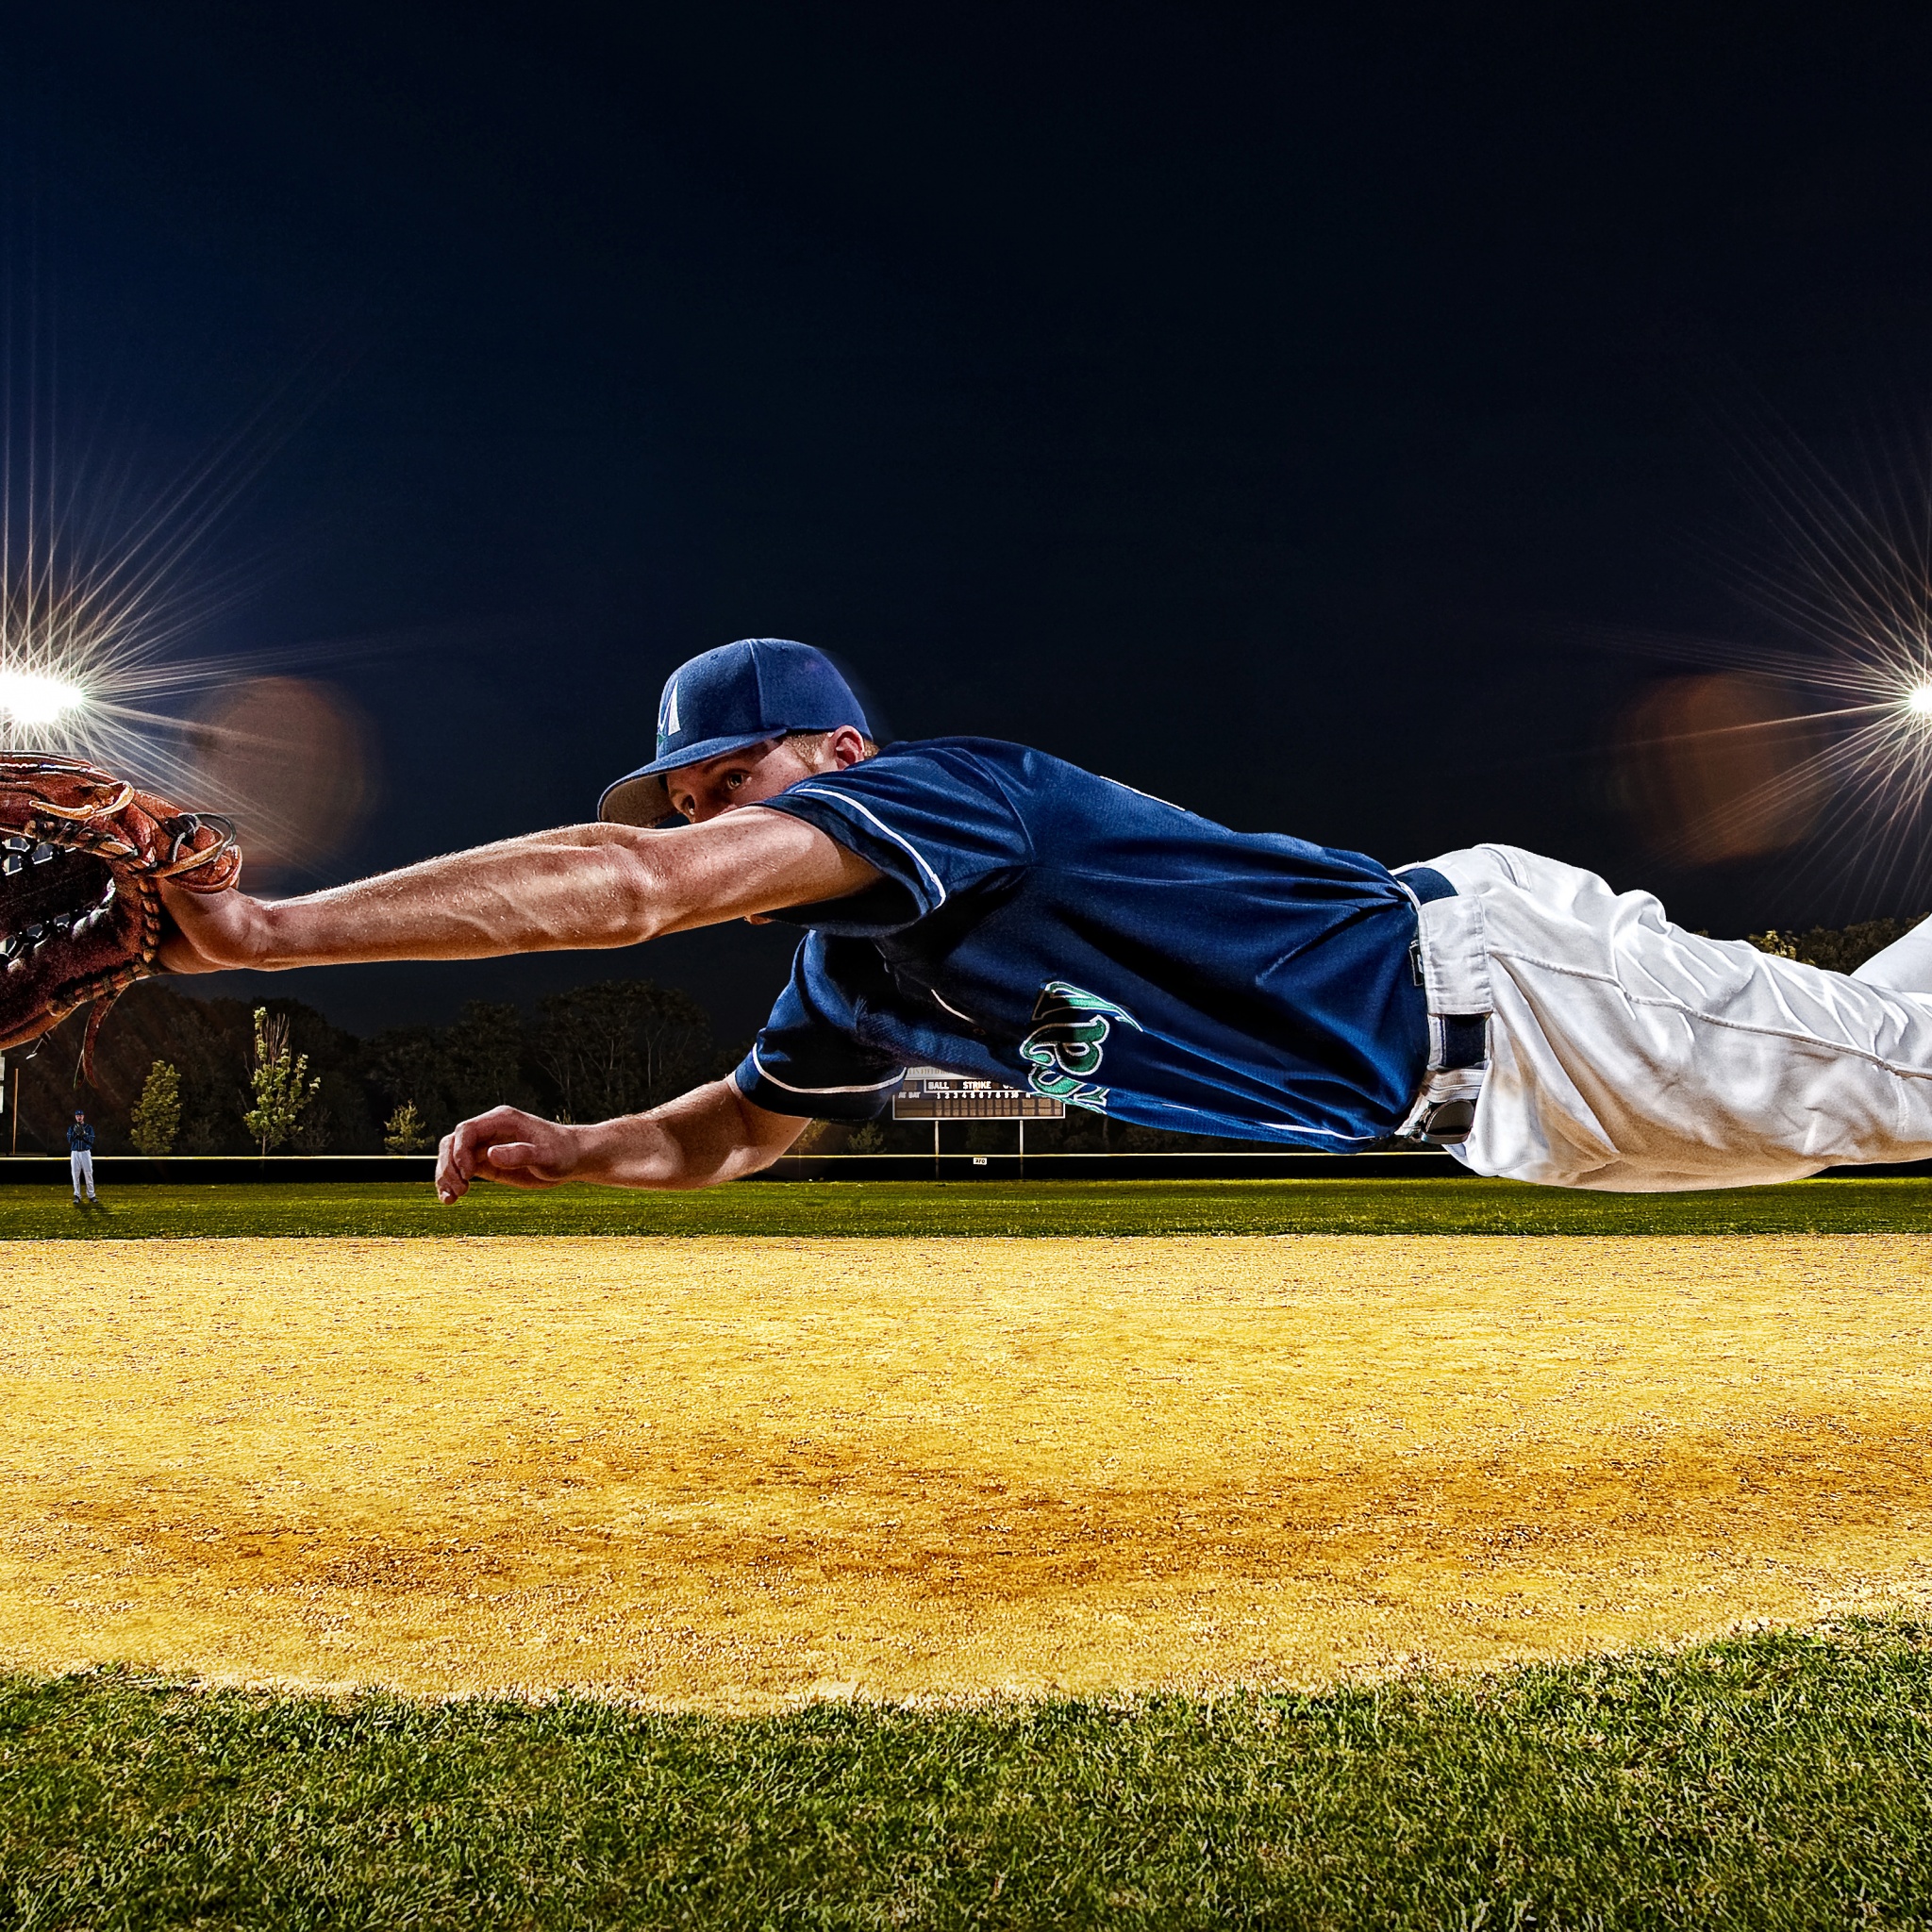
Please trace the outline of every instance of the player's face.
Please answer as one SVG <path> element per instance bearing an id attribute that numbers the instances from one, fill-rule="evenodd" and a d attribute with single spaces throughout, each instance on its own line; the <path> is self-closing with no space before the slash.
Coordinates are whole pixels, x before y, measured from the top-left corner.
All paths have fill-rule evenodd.
<path id="1" fill-rule="evenodd" d="M 665 783 L 672 808 L 692 823 L 702 823 L 738 807 L 761 803 L 808 776 L 845 769 L 871 755 L 868 742 L 855 727 L 841 726 L 825 734 L 780 739 L 668 774 Z"/>
<path id="2" fill-rule="evenodd" d="M 703 823 L 740 806 L 760 803 L 812 774 L 817 768 L 791 740 L 778 740 L 667 774 L 666 788 L 673 808 L 691 823 Z"/>

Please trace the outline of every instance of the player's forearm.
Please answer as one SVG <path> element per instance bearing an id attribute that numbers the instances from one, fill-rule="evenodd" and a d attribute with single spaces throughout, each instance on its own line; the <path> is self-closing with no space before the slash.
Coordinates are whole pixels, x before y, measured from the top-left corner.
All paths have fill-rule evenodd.
<path id="1" fill-rule="evenodd" d="M 222 962 L 275 970 L 304 965 L 360 963 L 394 959 L 462 959 L 554 949 L 596 949 L 636 944 L 660 930 L 664 896 L 640 846 L 643 837 L 629 828 L 585 826 L 513 840 L 426 861 L 354 883 L 279 902 L 243 901 L 234 908 L 238 928 Z"/>
<path id="2" fill-rule="evenodd" d="M 652 936 L 648 891 L 634 855 L 614 844 L 517 840 L 425 862 L 391 874 L 267 907 L 266 949 L 270 965 L 397 958 L 474 958 L 549 949 L 595 949 L 633 944 Z"/>
<path id="3" fill-rule="evenodd" d="M 574 1177 L 611 1186 L 660 1190 L 697 1189 L 749 1175 L 772 1164 L 791 1143 L 807 1124 L 750 1108 L 728 1080 L 710 1083 L 654 1111 L 575 1128 L 581 1156 Z"/>
<path id="4" fill-rule="evenodd" d="M 731 1079 L 708 1083 L 650 1112 L 586 1125 L 558 1124 L 505 1105 L 461 1123 L 444 1139 L 439 1151 L 436 1189 L 446 1205 L 460 1200 L 477 1179 L 544 1190 L 570 1181 L 650 1189 L 695 1189 L 758 1172 L 793 1144 L 805 1122 L 772 1113 L 743 1099 Z"/>
<path id="5" fill-rule="evenodd" d="M 601 824 L 565 827 L 461 852 L 348 885 L 280 902 L 261 902 L 232 891 L 202 896 L 163 887 L 175 929 L 163 939 L 161 964 L 178 972 L 491 957 L 532 951 L 624 947 L 667 933 L 831 898 L 858 890 L 878 876 L 872 867 L 808 824 L 774 812 L 745 810 L 679 832 Z"/>

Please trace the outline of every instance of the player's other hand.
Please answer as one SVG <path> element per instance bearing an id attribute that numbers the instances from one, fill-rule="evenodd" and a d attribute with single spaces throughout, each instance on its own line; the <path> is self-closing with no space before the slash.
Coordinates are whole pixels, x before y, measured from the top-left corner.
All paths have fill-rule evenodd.
<path id="1" fill-rule="evenodd" d="M 163 970 L 178 973 L 208 973 L 260 963 L 263 957 L 267 909 L 261 902 L 233 889 L 210 894 L 196 893 L 163 881 L 159 887 L 167 922 L 157 958 Z"/>
<path id="2" fill-rule="evenodd" d="M 505 1105 L 461 1124 L 441 1141 L 435 1180 L 440 1199 L 446 1205 L 460 1199 L 474 1180 L 488 1179 L 525 1189 L 547 1189 L 560 1184 L 577 1168 L 580 1158 L 580 1137 L 576 1129 L 551 1122 Z"/>

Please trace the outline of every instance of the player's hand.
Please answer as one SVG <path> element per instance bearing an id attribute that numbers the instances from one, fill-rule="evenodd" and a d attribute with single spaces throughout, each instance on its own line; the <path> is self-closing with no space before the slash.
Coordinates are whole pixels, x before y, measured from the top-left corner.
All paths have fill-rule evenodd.
<path id="1" fill-rule="evenodd" d="M 188 974 L 208 973 L 261 963 L 266 951 L 267 908 L 261 902 L 233 889 L 210 894 L 196 893 L 163 881 L 159 888 L 167 921 L 157 960 L 165 971 Z"/>
<path id="2" fill-rule="evenodd" d="M 506 1106 L 462 1123 L 441 1141 L 435 1179 L 440 1199 L 446 1205 L 460 1199 L 474 1180 L 489 1179 L 515 1187 L 539 1190 L 556 1187 L 576 1171 L 581 1159 L 580 1131 Z"/>

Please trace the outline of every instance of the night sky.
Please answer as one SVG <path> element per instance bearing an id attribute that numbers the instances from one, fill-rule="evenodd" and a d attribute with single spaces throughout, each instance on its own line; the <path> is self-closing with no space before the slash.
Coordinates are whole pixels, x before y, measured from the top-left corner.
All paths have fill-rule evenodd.
<path id="1" fill-rule="evenodd" d="M 301 649 L 367 711 L 380 754 L 381 808 L 328 877 L 591 814 L 601 785 L 648 755 L 658 686 L 684 656 L 748 633 L 801 637 L 840 656 L 901 738 L 967 731 L 1024 740 L 1242 827 L 1283 829 L 1401 863 L 1481 838 L 1515 841 L 1664 891 L 1675 915 L 1717 931 L 1908 909 L 1849 870 L 1774 857 L 1696 867 L 1645 851 L 1603 756 L 1620 714 L 1673 666 L 1612 641 L 1624 631 L 1775 639 L 1726 566 L 1757 527 L 1739 448 L 1800 441 L 1840 467 L 1878 437 L 1922 432 L 1932 306 L 1926 9 L 1551 8 L 1513 21 L 1482 9 L 1310 9 L 1142 6 L 472 8 L 110 7 L 66 0 L 0 27 L 10 262 L 42 294 L 61 387 L 92 406 L 114 458 L 161 475 L 267 408 L 260 473 L 192 568 L 247 579 L 202 643 Z M 689 986 L 734 1036 L 753 1027 L 784 968 L 786 935 L 734 926 L 634 954 L 283 975 L 272 983 L 362 1030 L 631 971 Z"/>

